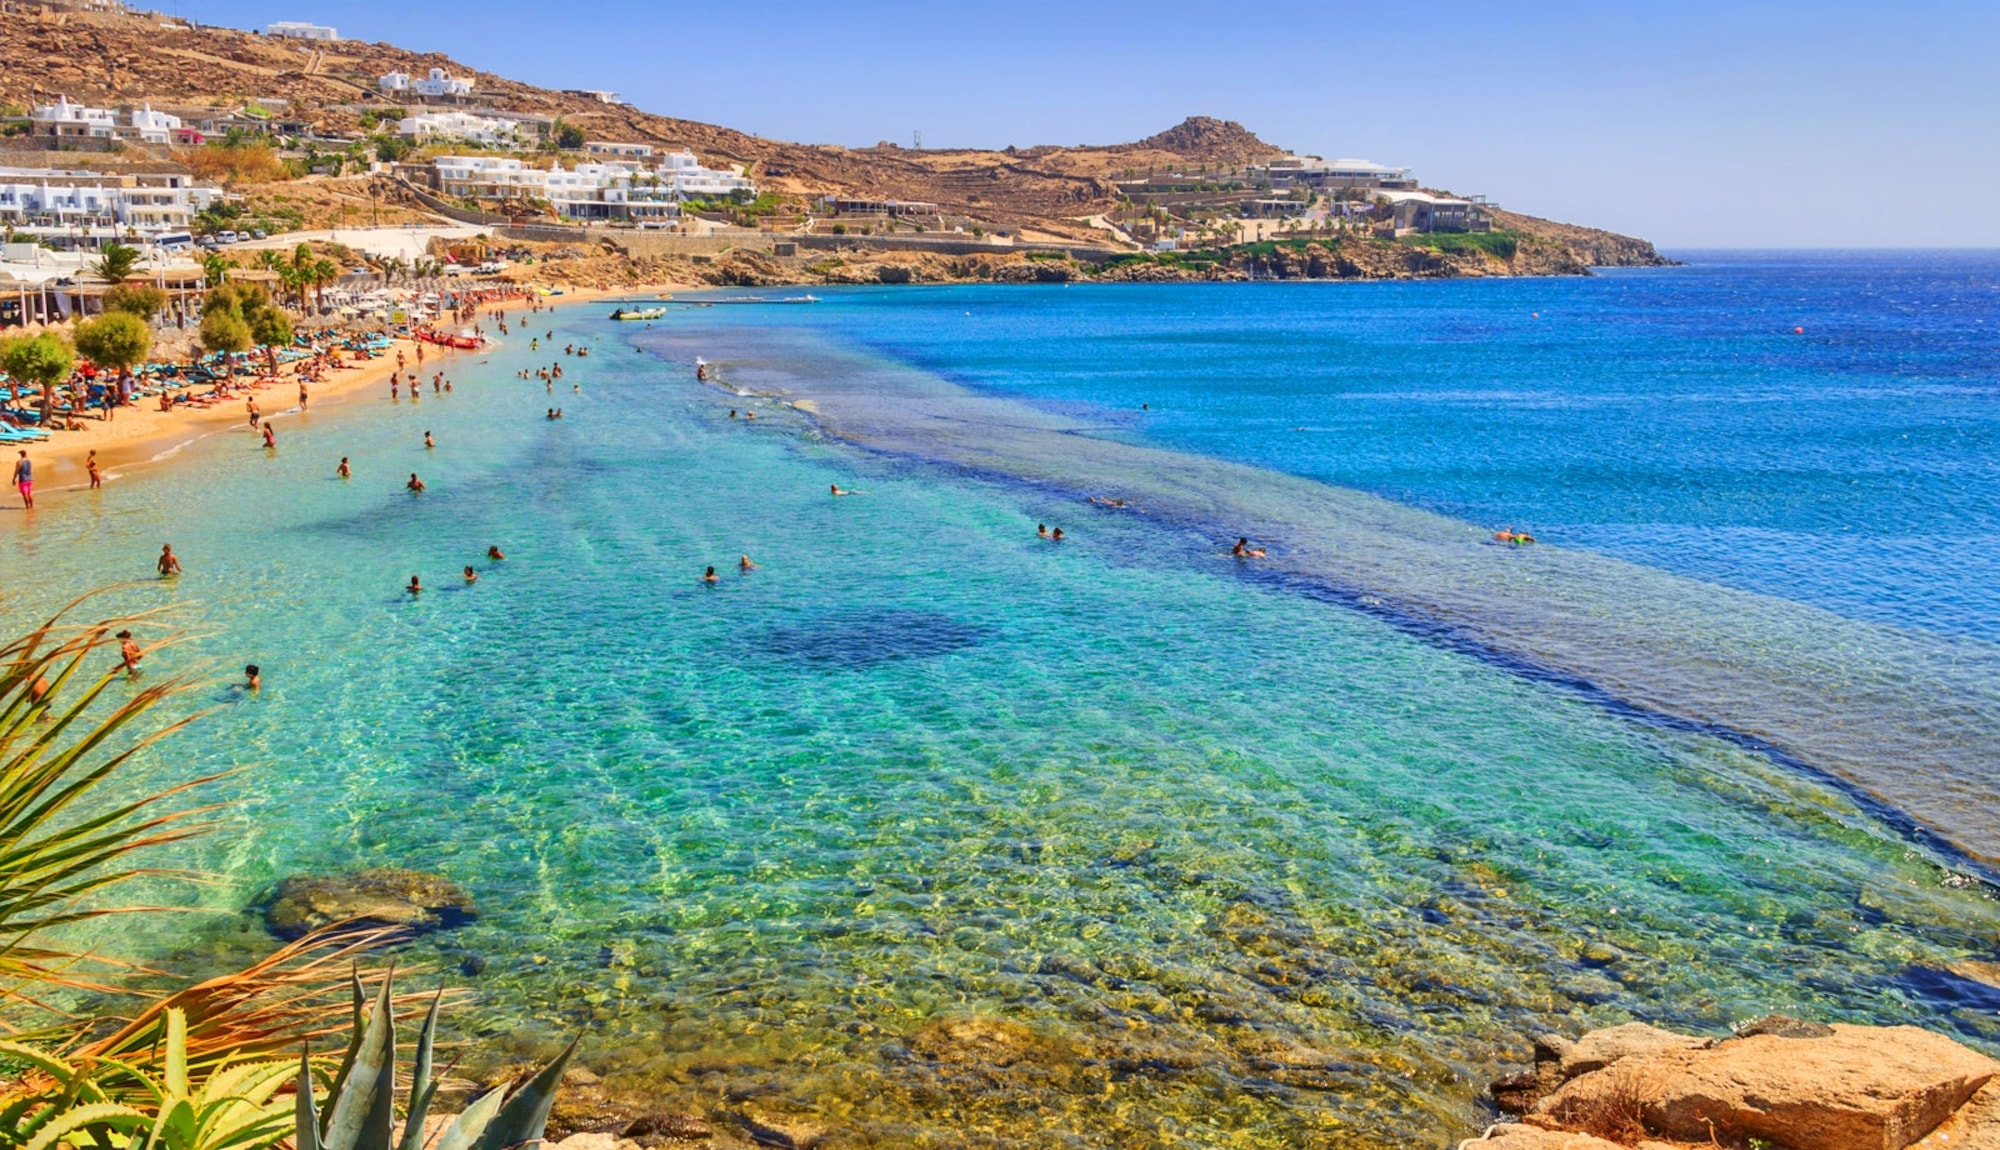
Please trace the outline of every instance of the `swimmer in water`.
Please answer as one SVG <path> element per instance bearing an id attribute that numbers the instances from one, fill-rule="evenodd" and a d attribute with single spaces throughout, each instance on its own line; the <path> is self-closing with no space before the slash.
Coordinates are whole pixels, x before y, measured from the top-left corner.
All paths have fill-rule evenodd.
<path id="1" fill-rule="evenodd" d="M 1048 529 L 1045 524 L 1038 524 L 1037 533 L 1039 538 L 1046 539 L 1050 538 Z"/>
<path id="2" fill-rule="evenodd" d="M 469 585 L 476 582 L 479 577 L 471 565 L 466 565 L 463 569 L 463 575 L 465 583 Z"/>
<path id="3" fill-rule="evenodd" d="M 122 667 L 128 674 L 136 676 L 140 671 L 140 663 L 143 657 L 143 652 L 129 630 L 120 630 L 115 636 L 120 642 L 120 655 Z"/>
<path id="4" fill-rule="evenodd" d="M 1260 548 L 1252 548 L 1248 546 L 1247 537 L 1241 537 L 1232 548 L 1231 555 L 1237 558 L 1266 558 L 1266 552 Z"/>
<path id="5" fill-rule="evenodd" d="M 435 441 L 430 430 L 425 430 L 423 438 L 424 446 L 428 449 L 434 449 L 435 445 Z"/>
<path id="6" fill-rule="evenodd" d="M 708 566 L 701 580 L 706 584 L 711 585 L 717 584 L 719 578 L 713 566 Z"/>
<path id="7" fill-rule="evenodd" d="M 268 449 L 275 449 L 275 435 L 273 425 L 265 423 L 262 428 L 264 442 L 264 446 Z"/>
<path id="8" fill-rule="evenodd" d="M 416 473 L 411 473 L 409 480 L 406 484 L 406 489 L 414 494 L 424 492 L 427 488 Z"/>
<path id="9" fill-rule="evenodd" d="M 244 668 L 246 682 L 243 686 L 243 690 L 249 693 L 258 693 L 261 688 L 261 675 L 260 666 L 251 663 Z"/>
<path id="10" fill-rule="evenodd" d="M 419 595 L 423 589 L 418 575 L 413 574 L 406 589 L 413 596 Z"/>
<path id="11" fill-rule="evenodd" d="M 1052 542 L 1061 542 L 1064 538 L 1064 532 L 1059 526 L 1051 530 L 1050 538 Z"/>
<path id="12" fill-rule="evenodd" d="M 851 492 L 842 490 L 837 484 L 830 485 L 831 495 L 837 497 L 846 496 L 852 494 Z"/>
<path id="13" fill-rule="evenodd" d="M 739 570 L 746 572 L 757 569 L 757 565 L 753 563 L 747 554 L 742 554 L 739 560 Z"/>
<path id="14" fill-rule="evenodd" d="M 350 479 L 352 473 L 348 457 L 342 456 L 336 471 L 337 476 L 343 480 Z"/>
<path id="15" fill-rule="evenodd" d="M 487 550 L 487 559 L 495 561 L 505 560 L 505 556 L 501 549 L 496 546 L 490 546 Z"/>
<path id="16" fill-rule="evenodd" d="M 180 574 L 182 569 L 179 559 L 173 552 L 170 544 L 166 544 L 156 563 L 160 576 L 164 578 Z"/>

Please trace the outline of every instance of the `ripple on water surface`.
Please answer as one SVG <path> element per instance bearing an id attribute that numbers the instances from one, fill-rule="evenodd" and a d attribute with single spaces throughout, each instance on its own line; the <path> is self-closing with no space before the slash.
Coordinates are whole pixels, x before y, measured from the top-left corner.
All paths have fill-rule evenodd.
<path id="1" fill-rule="evenodd" d="M 154 779 L 242 763 L 240 821 L 181 857 L 239 880 L 198 894 L 227 911 L 294 871 L 389 863 L 442 871 L 470 888 L 485 914 L 414 949 L 449 971 L 473 955 L 480 1001 L 455 1021 L 494 1058 L 586 1028 L 589 1065 L 662 1107 L 796 1109 L 855 1143 L 959 1145 L 1423 1145 L 1476 1128 L 1479 1086 L 1531 1031 L 1640 1019 L 1710 1028 L 1773 1009 L 1852 1020 L 1925 1022 L 1994 1043 L 1985 1001 L 1956 982 L 2000 932 L 1993 902 L 1835 790 L 1731 743 L 1613 715 L 1585 700 L 1258 579 L 1158 518 L 832 448 L 769 404 L 751 427 L 665 362 L 592 357 L 561 424 L 543 421 L 544 392 L 510 377 L 526 350 L 505 349 L 485 371 L 459 367 L 456 397 L 287 429 L 280 456 L 218 454 L 198 475 L 167 475 L 0 541 L 55 593 L 148 561 L 165 522 L 190 569 L 177 587 L 126 590 L 120 602 L 186 601 L 206 630 L 180 654 L 265 665 L 265 696 L 232 704 L 140 768 Z M 148 942 L 197 966 L 258 944 L 233 921 Z M 561 338 L 608 343 L 610 324 L 570 317 Z M 248 530 L 234 494 L 253 482 L 271 489 Z M 395 590 L 414 568 L 440 589 L 415 603 Z M 413 502 L 396 484 L 419 466 L 432 490 Z M 324 478 L 343 453 L 360 467 L 352 485 Z M 1035 539 L 1036 521 L 1066 526 L 1060 547 Z M 472 588 L 444 576 L 478 562 Z M 871 494 L 831 500 L 830 482 Z"/>

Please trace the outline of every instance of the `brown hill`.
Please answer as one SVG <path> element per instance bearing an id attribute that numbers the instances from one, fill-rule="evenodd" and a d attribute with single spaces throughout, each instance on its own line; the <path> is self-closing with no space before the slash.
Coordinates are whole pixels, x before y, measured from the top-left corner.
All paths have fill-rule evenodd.
<path id="1" fill-rule="evenodd" d="M 377 77 L 393 70 L 421 76 L 434 66 L 474 82 L 475 104 L 513 112 L 562 117 L 596 139 L 692 148 L 709 166 L 748 167 L 763 188 L 800 199 L 829 194 L 935 202 L 947 213 L 1015 230 L 1025 238 L 1098 241 L 1105 234 L 1078 221 L 1115 208 L 1119 192 L 1109 177 L 1122 170 L 1190 164 L 1243 164 L 1283 154 L 1238 123 L 1198 116 L 1138 142 L 1105 147 L 914 151 L 886 144 L 865 148 L 790 143 L 535 86 L 467 66 L 440 53 L 417 53 L 387 43 L 290 41 L 233 29 L 197 26 L 155 13 L 83 10 L 63 0 L 0 0 L 0 105 L 26 105 L 62 96 L 98 105 L 146 102 L 184 115 L 204 109 L 235 110 L 255 101 L 324 135 L 358 134 L 363 113 L 393 106 L 378 90 Z M 1647 262 L 1651 246 L 1626 237 L 1509 216 L 1501 222 L 1575 247 L 1592 262 Z"/>
<path id="2" fill-rule="evenodd" d="M 1285 154 L 1283 149 L 1266 143 L 1236 121 L 1226 121 L 1204 116 L 1192 116 L 1172 128 L 1131 144 L 1113 146 L 1112 151 L 1156 151 L 1174 154 L 1189 160 L 1238 164 L 1264 160 Z"/>

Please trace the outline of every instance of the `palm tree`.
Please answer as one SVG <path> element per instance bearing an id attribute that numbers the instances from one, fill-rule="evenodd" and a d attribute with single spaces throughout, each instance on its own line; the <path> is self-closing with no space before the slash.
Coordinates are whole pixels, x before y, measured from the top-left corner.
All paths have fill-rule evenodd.
<path id="1" fill-rule="evenodd" d="M 103 245 L 99 252 L 99 257 L 86 270 L 115 286 L 130 278 L 136 269 L 142 254 L 138 248 L 112 241 Z"/>
<path id="2" fill-rule="evenodd" d="M 315 289 L 319 306 L 324 310 L 324 286 L 338 280 L 342 274 L 342 268 L 330 259 L 322 258 L 315 261 L 308 270 L 309 278 Z"/>
<path id="3" fill-rule="evenodd" d="M 220 252 L 211 252 L 202 258 L 202 265 L 208 288 L 214 288 L 227 282 L 231 263 Z"/>

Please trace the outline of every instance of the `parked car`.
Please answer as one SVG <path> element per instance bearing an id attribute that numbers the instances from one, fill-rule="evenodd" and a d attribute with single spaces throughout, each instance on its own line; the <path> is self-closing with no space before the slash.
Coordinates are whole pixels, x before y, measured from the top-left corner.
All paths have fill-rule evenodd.
<path id="1" fill-rule="evenodd" d="M 233 244 L 239 242 L 240 236 L 233 230 L 227 230 L 219 233 L 215 238 L 217 242 L 224 245 Z"/>
<path id="2" fill-rule="evenodd" d="M 254 240 L 261 240 L 266 238 L 266 233 L 260 229 L 251 229 L 249 233 L 250 238 Z"/>

